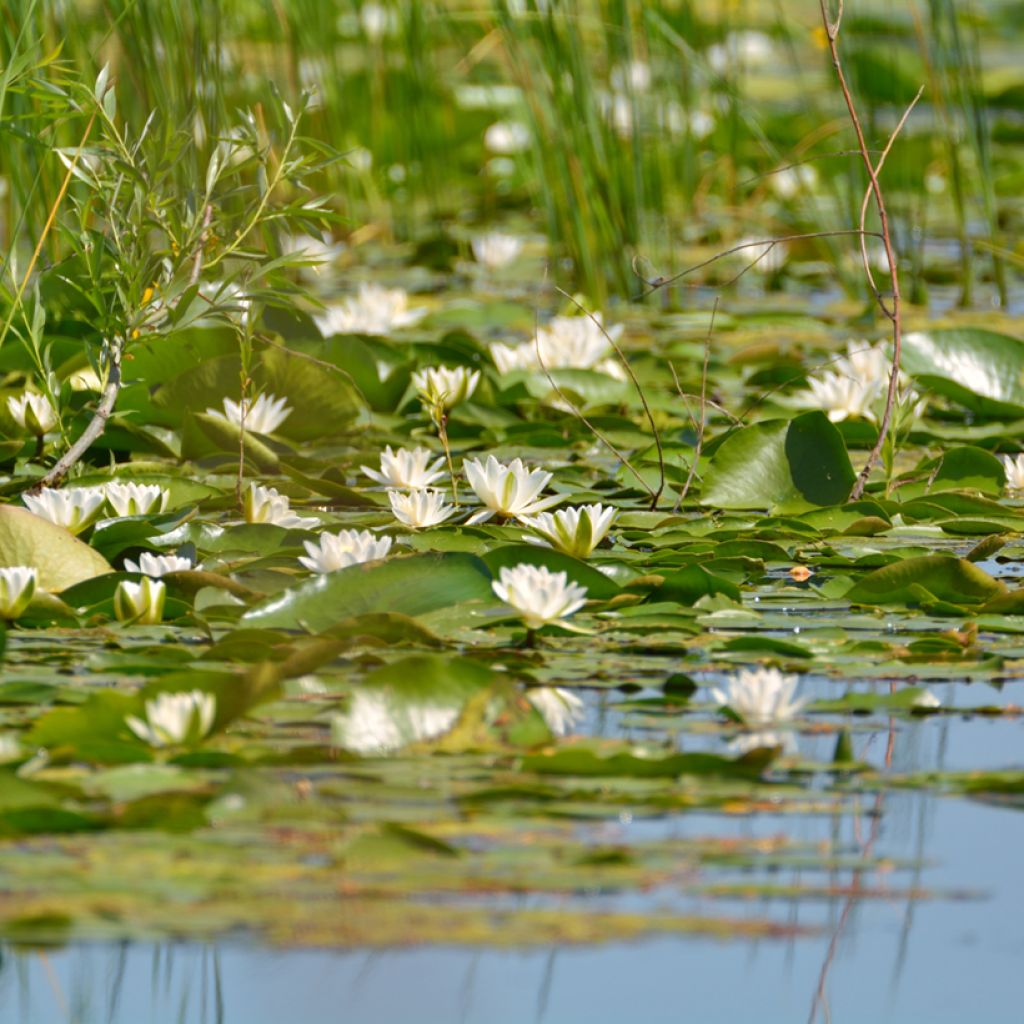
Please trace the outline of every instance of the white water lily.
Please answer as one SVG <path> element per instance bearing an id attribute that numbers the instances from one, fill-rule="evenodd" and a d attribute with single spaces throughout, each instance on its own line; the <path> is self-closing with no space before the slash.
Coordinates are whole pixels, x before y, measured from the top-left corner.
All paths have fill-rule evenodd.
<path id="1" fill-rule="evenodd" d="M 248 431 L 259 434 L 269 434 L 276 430 L 288 417 L 292 411 L 285 398 L 280 398 L 267 394 L 261 394 L 255 400 L 243 399 L 238 403 L 226 397 L 223 401 L 223 412 L 210 408 L 206 410 L 208 415 L 218 416 L 241 428 L 244 414 L 244 428 Z"/>
<path id="2" fill-rule="evenodd" d="M 122 622 L 149 625 L 157 624 L 162 621 L 166 592 L 166 584 L 147 576 L 138 582 L 123 581 L 119 583 L 114 595 L 114 609 L 116 618 Z"/>
<path id="3" fill-rule="evenodd" d="M 836 371 L 826 371 L 818 377 L 808 379 L 808 388 L 814 405 L 827 413 L 829 420 L 837 422 L 847 419 L 861 418 L 871 420 L 876 418 L 875 407 L 880 396 L 880 390 L 876 385 Z"/>
<path id="4" fill-rule="evenodd" d="M 17 734 L 8 732 L 9 733 L 0 733 L 0 764 L 6 764 L 21 759 L 23 755 L 21 744 Z"/>
<path id="5" fill-rule="evenodd" d="M 103 488 L 106 500 L 117 516 L 123 517 L 147 514 L 156 511 L 162 511 L 166 508 L 170 491 L 157 485 L 147 485 L 135 483 L 109 482 Z"/>
<path id="6" fill-rule="evenodd" d="M 410 450 L 401 448 L 394 452 L 389 444 L 381 455 L 379 471 L 366 467 L 361 467 L 362 472 L 376 482 L 390 488 L 415 490 L 428 487 L 443 476 L 445 460 L 443 456 L 438 457 L 431 463 L 432 454 L 428 449 L 420 447 Z"/>
<path id="7" fill-rule="evenodd" d="M 452 728 L 458 720 L 460 709 L 455 706 L 396 702 L 390 694 L 374 689 L 366 690 L 357 687 L 348 699 L 344 713 L 333 716 L 331 732 L 333 745 L 365 755 L 380 755 L 397 750 L 411 741 L 428 741 L 441 736 Z"/>
<path id="8" fill-rule="evenodd" d="M 521 122 L 505 121 L 491 123 L 484 133 L 484 145 L 490 152 L 503 155 L 510 155 L 520 152 L 529 146 L 531 137 L 529 128 Z"/>
<path id="9" fill-rule="evenodd" d="M 445 493 L 438 489 L 419 489 L 406 492 L 395 490 L 388 490 L 387 494 L 395 517 L 404 525 L 411 528 L 424 528 L 440 524 L 452 516 L 456 510 L 453 505 L 445 504 Z"/>
<path id="10" fill-rule="evenodd" d="M 742 756 L 755 750 L 769 748 L 780 748 L 781 754 L 788 756 L 797 754 L 799 750 L 796 738 L 792 732 L 760 730 L 753 732 L 743 732 L 733 738 L 727 745 L 728 752 L 737 756 Z"/>
<path id="11" fill-rule="evenodd" d="M 424 403 L 449 409 L 472 396 L 478 386 L 480 378 L 480 370 L 469 371 L 463 366 L 453 367 L 438 366 L 424 368 L 413 373 L 412 381 Z"/>
<path id="12" fill-rule="evenodd" d="M 473 238 L 471 243 L 474 256 L 477 262 L 492 270 L 500 268 L 513 262 L 521 253 L 524 242 L 522 237 L 499 232 L 491 232 Z"/>
<path id="13" fill-rule="evenodd" d="M 123 571 L 141 574 L 149 577 L 158 578 L 170 573 L 192 570 L 192 561 L 184 557 L 172 555 L 155 555 L 149 552 L 143 552 L 139 557 L 138 563 L 125 558 Z"/>
<path id="14" fill-rule="evenodd" d="M 540 494 L 553 477 L 551 473 L 539 469 L 531 470 L 517 457 L 507 464 L 502 463 L 490 454 L 484 463 L 477 459 L 464 460 L 463 468 L 467 481 L 485 507 L 469 518 L 468 524 L 484 522 L 496 514 L 506 518 L 530 516 L 545 510 L 561 500 L 556 496 L 540 498 Z"/>
<path id="15" fill-rule="evenodd" d="M 772 190 L 778 197 L 786 200 L 794 198 L 801 191 L 813 192 L 818 183 L 818 172 L 812 164 L 800 164 L 800 165 L 782 168 L 769 176 L 768 181 Z"/>
<path id="16" fill-rule="evenodd" d="M 47 396 L 30 392 L 17 396 L 8 396 L 7 401 L 8 409 L 12 417 L 21 428 L 34 435 L 41 436 L 54 429 L 58 421 L 57 413 Z"/>
<path id="17" fill-rule="evenodd" d="M 738 675 L 729 678 L 726 689 L 711 688 L 710 693 L 719 706 L 728 707 L 748 725 L 763 725 L 792 719 L 806 703 L 806 698 L 793 699 L 799 676 L 783 674 L 776 668 L 758 668 L 750 670 L 741 670 Z"/>
<path id="18" fill-rule="evenodd" d="M 61 489 L 44 488 L 36 494 L 23 494 L 23 500 L 26 506 L 32 513 L 67 529 L 74 534 L 80 533 L 98 519 L 106 499 L 102 488 L 90 488 L 73 487 Z"/>
<path id="19" fill-rule="evenodd" d="M 341 334 L 387 335 L 395 330 L 415 324 L 426 315 L 427 309 L 410 309 L 408 293 L 402 288 L 389 289 L 375 284 L 362 283 L 359 287 L 357 295 L 344 298 L 337 304 L 328 306 L 325 312 L 313 318 L 324 337 Z"/>
<path id="20" fill-rule="evenodd" d="M 15 620 L 22 614 L 34 595 L 37 584 L 37 568 L 26 566 L 0 567 L 0 619 Z"/>
<path id="21" fill-rule="evenodd" d="M 300 563 L 312 572 L 322 574 L 331 572 L 360 563 L 382 559 L 390 552 L 393 540 L 390 536 L 377 536 L 367 530 L 343 530 L 335 534 L 323 533 L 316 542 L 308 541 L 303 543 L 309 557 L 299 557 Z"/>
<path id="22" fill-rule="evenodd" d="M 762 67 L 776 62 L 778 57 L 771 37 L 762 32 L 751 30 L 741 30 L 728 33 L 723 42 L 708 47 L 706 54 L 708 63 L 712 69 L 720 74 L 737 67 L 748 68 Z"/>
<path id="23" fill-rule="evenodd" d="M 845 355 L 835 359 L 827 370 L 817 376 L 808 379 L 808 392 L 801 398 L 802 404 L 822 409 L 834 423 L 849 418 L 861 418 L 877 422 L 882 412 L 888 388 L 891 366 L 890 358 L 884 345 L 869 345 L 864 342 L 849 342 Z M 909 385 L 908 379 L 901 373 L 899 380 L 900 407 L 913 416 L 923 414 L 925 404 Z"/>
<path id="24" fill-rule="evenodd" d="M 623 330 L 623 325 L 603 326 L 601 313 L 592 316 L 556 316 L 544 327 L 538 329 L 534 340 L 513 346 L 497 343 L 490 345 L 490 353 L 500 373 L 505 374 L 521 369 L 531 370 L 546 369 L 592 369 L 617 379 L 624 379 L 625 374 L 617 358 L 613 357 L 613 342 L 617 342 Z"/>
<path id="25" fill-rule="evenodd" d="M 512 568 L 504 567 L 500 569 L 499 580 L 492 581 L 492 589 L 499 598 L 519 613 L 528 629 L 533 630 L 568 617 L 584 605 L 587 592 L 585 587 L 569 582 L 566 571 L 552 572 L 545 567 L 521 563 Z"/>
<path id="26" fill-rule="evenodd" d="M 158 748 L 198 742 L 210 733 L 216 713 L 216 697 L 199 689 L 187 692 L 163 693 L 145 703 L 145 721 L 131 715 L 125 717 L 125 722 L 136 736 L 151 746 Z"/>
<path id="27" fill-rule="evenodd" d="M 774 274 L 781 270 L 786 261 L 788 253 L 786 243 L 768 240 L 763 241 L 749 238 L 743 238 L 735 243 L 734 257 L 743 262 L 745 270 L 768 275 Z"/>
<path id="28" fill-rule="evenodd" d="M 938 709 L 942 706 L 942 702 L 940 698 L 931 691 L 925 688 L 913 701 L 913 707 L 917 709 L 928 710 Z"/>
<path id="29" fill-rule="evenodd" d="M 286 528 L 311 528 L 319 525 L 319 518 L 310 516 L 299 516 L 291 511 L 288 497 L 280 494 L 274 487 L 266 487 L 252 483 L 243 498 L 243 512 L 247 523 L 263 523 L 276 525 Z"/>
<path id="30" fill-rule="evenodd" d="M 308 263 L 299 269 L 304 276 L 309 277 L 319 274 L 323 267 L 333 262 L 344 249 L 344 245 L 330 241 L 327 237 L 320 237 L 302 233 L 294 235 L 283 235 L 280 240 L 282 252 L 287 255 L 301 256 Z"/>
<path id="31" fill-rule="evenodd" d="M 581 698 L 572 691 L 564 688 L 543 686 L 528 689 L 525 696 L 541 715 L 548 727 L 554 735 L 561 736 L 565 735 L 583 719 L 585 705 Z"/>
<path id="32" fill-rule="evenodd" d="M 538 536 L 526 538 L 532 542 L 545 543 L 576 558 L 587 558 L 606 536 L 617 514 L 615 507 L 596 504 L 561 509 L 553 513 L 543 512 L 533 516 L 520 518 L 520 523 Z"/>
<path id="33" fill-rule="evenodd" d="M 1024 492 L 1024 452 L 1016 456 L 1006 455 L 1001 456 L 1004 468 L 1007 490 L 1013 492 Z"/>

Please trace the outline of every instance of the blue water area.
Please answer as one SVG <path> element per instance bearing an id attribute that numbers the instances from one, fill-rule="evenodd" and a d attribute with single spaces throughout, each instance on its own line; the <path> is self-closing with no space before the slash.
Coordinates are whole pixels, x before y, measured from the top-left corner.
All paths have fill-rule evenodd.
<path id="1" fill-rule="evenodd" d="M 268 949 L 237 940 L 210 946 L 191 944 L 83 944 L 46 952 L 6 949 L 0 974 L 0 1020 L 14 1024 L 227 1024 L 443 1022 L 585 1024 L 628 1022 L 850 1022 L 1019 1024 L 1024 1018 L 1018 974 L 1024 959 L 1024 921 L 1020 879 L 1024 816 L 1019 810 L 908 791 L 885 796 L 873 849 L 896 858 L 922 859 L 923 867 L 893 872 L 892 888 L 922 887 L 937 894 L 931 899 L 832 897 L 819 902 L 712 900 L 683 894 L 684 909 L 772 919 L 817 929 L 811 936 L 756 941 L 673 937 L 598 947 L 512 950 L 437 947 L 336 952 Z M 823 838 L 830 826 L 824 818 L 734 818 L 704 814 L 680 816 L 660 825 L 688 835 L 789 834 L 801 839 Z M 857 878 L 848 871 L 826 876 L 832 884 L 848 886 Z M 885 885 L 884 875 L 873 874 L 870 886 Z"/>

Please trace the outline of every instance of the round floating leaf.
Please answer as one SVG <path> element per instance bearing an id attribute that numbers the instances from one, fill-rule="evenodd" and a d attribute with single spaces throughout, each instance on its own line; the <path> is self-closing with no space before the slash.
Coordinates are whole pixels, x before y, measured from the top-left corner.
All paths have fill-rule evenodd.
<path id="1" fill-rule="evenodd" d="M 742 428 L 726 439 L 714 454 L 705 477 L 701 500 L 703 504 L 724 509 L 768 508 L 779 511 L 802 511 L 812 507 L 842 504 L 847 498 L 856 478 L 840 433 L 821 411 L 811 411 L 788 421 L 771 421 Z"/>
<path id="2" fill-rule="evenodd" d="M 978 328 L 955 328 L 910 333 L 904 337 L 902 364 L 904 370 L 930 389 L 984 415 L 1020 417 L 1024 411 L 1024 342 L 1014 337 Z"/>
<path id="3" fill-rule="evenodd" d="M 245 626 L 263 628 L 303 629 L 319 632 L 356 615 L 378 612 L 391 612 L 411 616 L 417 616 L 469 600 L 493 600 L 490 571 L 478 557 L 462 553 L 430 554 L 357 565 L 331 573 L 317 576 L 258 605 L 241 618 Z"/>
<path id="4" fill-rule="evenodd" d="M 853 603 L 883 605 L 898 604 L 919 604 L 933 598 L 959 605 L 980 604 L 1007 592 L 1004 585 L 967 560 L 945 555 L 931 555 L 904 559 L 870 573 L 851 588 L 845 598 Z"/>
<path id="5" fill-rule="evenodd" d="M 0 567 L 33 566 L 38 570 L 38 586 L 44 590 L 59 591 L 85 580 L 113 571 L 106 559 L 66 530 L 22 508 L 11 506 L 0 506 Z"/>

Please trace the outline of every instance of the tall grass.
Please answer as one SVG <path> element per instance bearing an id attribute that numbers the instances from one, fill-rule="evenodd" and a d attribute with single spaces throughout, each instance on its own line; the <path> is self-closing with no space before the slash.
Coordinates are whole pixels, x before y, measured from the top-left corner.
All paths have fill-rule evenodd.
<path id="1" fill-rule="evenodd" d="M 91 82 L 106 63 L 118 85 L 119 117 L 137 131 L 155 110 L 162 124 L 191 134 L 195 143 L 172 171 L 182 195 L 194 189 L 218 140 L 238 122 L 238 110 L 263 111 L 273 83 L 293 104 L 305 87 L 319 94 L 307 121 L 308 134 L 346 154 L 313 181 L 340 219 L 337 231 L 357 244 L 367 239 L 421 242 L 441 232 L 460 236 L 511 211 L 537 219 L 552 244 L 554 275 L 597 299 L 637 293 L 636 264 L 666 274 L 739 238 L 843 228 L 854 222 L 865 178 L 855 159 L 841 155 L 850 141 L 822 53 L 814 44 L 814 12 L 755 0 L 742 5 L 681 0 L 639 4 L 625 0 L 467 0 L 432 4 L 417 0 L 104 0 L 96 3 L 8 0 L 0 17 L 0 128 L 0 172 L 7 184 L 2 230 L 4 250 L 32 251 L 65 172 L 54 150 L 76 146 L 83 122 L 58 91 L 72 81 Z M 900 247 L 922 298 L 930 259 L 921 242 L 928 230 L 949 230 L 959 242 L 961 299 L 973 299 L 978 243 L 995 253 L 1007 245 L 1000 225 L 1013 215 L 1016 198 L 1000 185 L 1001 171 L 1018 159 L 994 131 L 990 83 L 980 55 L 1013 26 L 997 12 L 947 0 L 927 0 L 904 11 L 854 9 L 847 22 L 850 67 L 875 146 L 882 146 L 910 91 L 926 81 L 931 101 L 915 115 L 887 169 Z M 795 276 L 766 278 L 863 294 L 845 243 L 823 237 L 794 250 Z M 495 120 L 519 120 L 529 129 L 529 146 L 509 161 L 484 149 L 484 129 Z M 819 171 L 817 188 L 776 189 L 777 171 L 796 161 L 808 161 Z M 1005 303 L 1013 283 L 1003 261 L 992 256 L 985 272 Z M 743 33 L 754 29 L 773 47 L 766 63 L 747 51 Z M 939 167 L 949 186 L 945 195 L 927 191 L 924 172 Z M 55 234 L 46 248 L 49 261 L 61 258 L 61 238 Z"/>

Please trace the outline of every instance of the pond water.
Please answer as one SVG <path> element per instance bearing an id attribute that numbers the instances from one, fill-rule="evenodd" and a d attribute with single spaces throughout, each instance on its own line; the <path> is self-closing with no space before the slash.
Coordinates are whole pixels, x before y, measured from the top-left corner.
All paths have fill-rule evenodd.
<path id="1" fill-rule="evenodd" d="M 812 849 L 821 844 L 875 857 L 864 871 L 806 865 L 765 871 L 749 865 L 715 875 L 718 882 L 821 885 L 818 899 L 749 893 L 745 898 L 713 898 L 715 915 L 772 919 L 805 933 L 762 939 L 653 938 L 594 946 L 506 949 L 447 946 L 340 951 L 273 949 L 236 937 L 207 944 L 169 941 L 74 944 L 68 947 L 4 948 L 0 976 L 0 1019 L 26 1024 L 215 1024 L 270 1024 L 289 1019 L 307 1022 L 440 1022 L 600 1024 L 629 1020 L 727 1022 L 756 1018 L 769 1024 L 796 1021 L 925 1023 L 975 1021 L 997 1024 L 1021 1021 L 1015 978 L 1024 953 L 1020 853 L 1024 846 L 1024 814 L 998 804 L 911 790 L 859 796 L 833 813 L 738 816 L 698 813 L 632 821 L 625 815 L 612 829 L 626 842 L 715 836 L 721 840 L 779 836 Z M 1021 765 L 1023 721 L 975 718 L 962 722 L 940 717 L 900 723 L 893 750 L 893 770 L 903 772 Z M 710 908 L 703 896 L 664 886 L 645 893 L 584 897 L 611 909 L 667 909 L 698 914 Z M 538 896 L 511 899 L 513 907 L 538 903 Z M 887 735 L 874 732 L 868 741 L 884 743 Z"/>
<path id="2" fill-rule="evenodd" d="M 5 951 L 0 982 L 1 1019 L 27 1024 L 180 1024 L 275 1024 L 285 1019 L 317 1024 L 339 1021 L 385 1024 L 407 1022 L 610 1024 L 627 1020 L 729 1022 L 751 1019 L 751 1007 L 766 1024 L 808 1020 L 926 1024 L 972 1020 L 1001 1024 L 1021 1021 L 1016 979 L 1024 952 L 1019 851 L 1024 847 L 1024 816 L 1012 810 L 910 792 L 887 796 L 876 849 L 895 858 L 923 859 L 926 863 L 904 882 L 949 894 L 912 903 L 900 898 L 859 900 L 855 892 L 810 906 L 777 902 L 771 908 L 779 918 L 818 929 L 812 936 L 770 941 L 659 939 L 589 948 L 506 950 L 440 947 L 343 952 L 271 950 L 235 940 L 212 944 L 91 944 L 51 951 Z M 769 831 L 774 824 L 692 817 L 674 823 L 691 831 Z M 847 871 L 832 880 L 848 887 L 856 878 Z"/>

